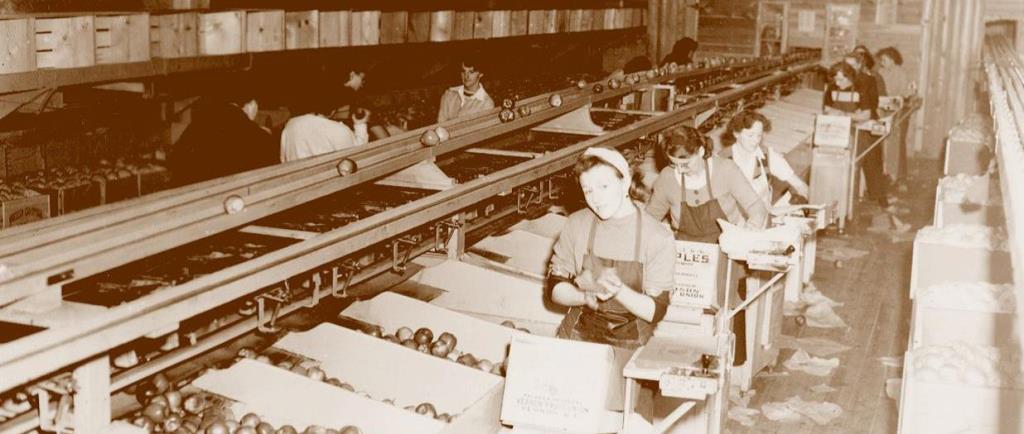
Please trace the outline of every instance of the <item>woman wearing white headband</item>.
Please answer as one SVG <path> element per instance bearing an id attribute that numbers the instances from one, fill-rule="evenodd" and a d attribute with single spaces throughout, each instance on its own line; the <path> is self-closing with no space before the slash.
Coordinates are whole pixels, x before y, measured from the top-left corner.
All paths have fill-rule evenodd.
<path id="1" fill-rule="evenodd" d="M 549 272 L 549 283 L 553 302 L 570 307 L 558 330 L 558 337 L 613 345 L 626 348 L 637 348 L 649 339 L 654 325 L 664 317 L 667 308 L 669 291 L 673 284 L 674 244 L 672 233 L 646 213 L 641 211 L 629 196 L 633 186 L 629 165 L 621 154 L 613 149 L 594 147 L 585 152 L 574 168 L 588 207 L 570 215 L 555 245 Z"/>

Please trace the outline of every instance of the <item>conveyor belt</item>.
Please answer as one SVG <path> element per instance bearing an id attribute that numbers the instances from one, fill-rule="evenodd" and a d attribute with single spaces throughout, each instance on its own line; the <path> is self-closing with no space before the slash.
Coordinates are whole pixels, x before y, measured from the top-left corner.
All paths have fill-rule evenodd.
<path id="1" fill-rule="evenodd" d="M 41 330 L 0 346 L 0 391 L 5 391 L 137 338 L 166 329 L 202 312 L 232 303 L 298 275 L 362 255 L 372 247 L 372 261 L 407 248 L 409 254 L 433 247 L 431 235 L 450 227 L 472 228 L 498 217 L 522 211 L 527 204 L 544 204 L 554 177 L 565 173 L 585 147 L 600 144 L 626 149 L 637 146 L 639 138 L 682 121 L 717 104 L 727 104 L 811 67 L 804 57 L 792 57 L 791 74 L 741 76 L 751 82 L 745 87 L 721 89 L 718 94 L 663 115 L 653 116 L 595 113 L 592 118 L 609 129 L 600 137 L 527 132 L 531 126 L 597 99 L 611 99 L 635 90 L 629 87 L 596 95 L 587 90 L 563 90 L 566 102 L 560 107 L 546 108 L 547 94 L 525 100 L 541 115 L 501 124 L 494 112 L 446 124 L 454 138 L 438 147 L 424 148 L 415 141 L 424 128 L 366 149 L 361 148 L 235 176 L 26 227 L 0 236 L 0 263 L 17 265 L 16 259 L 29 260 L 24 268 L 11 268 L 16 274 L 0 282 L 0 303 L 5 304 L 39 292 L 38 279 L 50 279 L 53 271 L 72 266 L 75 275 L 53 283 L 62 288 L 64 300 L 113 308 L 71 325 Z M 439 167 L 459 182 L 455 188 L 443 192 L 375 186 L 367 182 L 429 158 L 436 158 Z M 469 146 L 538 154 L 537 159 L 465 152 Z M 244 213 L 223 214 L 223 198 L 231 193 L 247 199 Z M 239 229 L 253 226 L 303 235 L 292 237 L 258 234 Z M 349 159 L 361 166 L 355 173 L 339 177 L 335 165 Z M 94 242 L 120 249 L 120 254 L 94 246 Z M 132 378 L 142 378 L 151 368 L 132 373 Z M 74 254 L 94 252 L 92 256 L 75 259 Z M 114 384 L 121 386 L 132 383 L 125 377 Z M 310 291 L 300 291 L 295 295 L 310 298 Z M 652 82 L 675 79 L 670 74 Z"/>

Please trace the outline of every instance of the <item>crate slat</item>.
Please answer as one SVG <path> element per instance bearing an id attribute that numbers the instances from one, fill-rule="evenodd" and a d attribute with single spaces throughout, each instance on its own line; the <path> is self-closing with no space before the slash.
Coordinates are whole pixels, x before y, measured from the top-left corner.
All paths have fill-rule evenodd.
<path id="1" fill-rule="evenodd" d="M 281 10 L 254 10 L 246 12 L 246 42 L 246 51 L 253 52 L 278 51 L 285 49 L 285 12 Z"/>
<path id="2" fill-rule="evenodd" d="M 473 32 L 473 39 L 488 39 L 492 37 L 493 33 L 493 11 L 477 11 L 475 14 Z"/>
<path id="3" fill-rule="evenodd" d="M 36 69 L 36 56 L 34 26 L 34 18 L 29 17 L 25 18 L 0 20 L 0 74 L 31 71 Z"/>
<path id="4" fill-rule="evenodd" d="M 319 44 L 319 19 L 317 10 L 310 10 L 308 11 L 301 11 L 287 12 L 285 15 L 285 43 L 286 49 L 307 49 L 318 48 Z"/>
<path id="5" fill-rule="evenodd" d="M 150 16 L 150 53 L 152 58 L 170 58 L 193 57 L 198 55 L 198 13 L 192 12 Z"/>
<path id="6" fill-rule="evenodd" d="M 381 13 L 380 24 L 380 44 L 396 44 L 405 43 L 408 39 L 407 35 L 409 24 L 409 13 L 405 11 L 390 11 Z"/>
<path id="7" fill-rule="evenodd" d="M 509 26 L 509 30 L 507 36 L 522 36 L 528 34 L 529 16 L 530 11 L 526 10 L 515 10 L 510 11 Z"/>
<path id="8" fill-rule="evenodd" d="M 349 46 L 351 33 L 350 27 L 351 23 L 351 15 L 350 11 L 320 11 L 319 18 L 320 47 L 340 47 Z"/>
<path id="9" fill-rule="evenodd" d="M 226 11 L 220 12 L 202 13 L 199 18 L 199 55 L 221 55 L 241 53 L 245 51 L 244 26 L 244 11 Z"/>
<path id="10" fill-rule="evenodd" d="M 473 38 L 475 25 L 476 15 L 476 11 L 456 11 L 455 16 L 454 31 L 452 39 L 455 40 L 467 40 Z"/>
<path id="11" fill-rule="evenodd" d="M 130 15 L 97 15 L 94 20 L 95 24 L 95 63 L 102 64 L 137 62 L 150 60 L 149 21 L 149 14 L 132 14 Z"/>
<path id="12" fill-rule="evenodd" d="M 452 40 L 453 36 L 455 19 L 455 11 L 447 10 L 445 11 L 436 11 L 431 13 L 430 37 L 430 41 L 435 42 L 446 42 Z"/>
<path id="13" fill-rule="evenodd" d="M 418 11 L 409 13 L 407 35 L 407 42 L 413 43 L 426 42 L 430 41 L 431 31 L 431 12 Z"/>
<path id="14" fill-rule="evenodd" d="M 496 10 L 491 12 L 491 37 L 497 38 L 508 36 L 511 16 L 509 10 Z"/>
<path id="15" fill-rule="evenodd" d="M 70 68 L 90 66 L 95 65 L 95 46 L 94 17 L 90 16 L 35 18 L 36 59 L 38 68 Z"/>

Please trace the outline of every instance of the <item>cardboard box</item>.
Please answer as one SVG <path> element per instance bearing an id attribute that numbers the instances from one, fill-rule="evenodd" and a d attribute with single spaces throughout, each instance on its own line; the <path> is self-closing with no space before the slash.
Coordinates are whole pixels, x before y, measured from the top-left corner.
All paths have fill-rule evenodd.
<path id="1" fill-rule="evenodd" d="M 401 327 L 408 327 L 414 331 L 421 327 L 428 327 L 437 336 L 446 331 L 455 335 L 458 341 L 457 346 L 461 351 L 473 354 L 478 359 L 486 359 L 493 362 L 500 362 L 506 358 L 508 345 L 513 336 L 524 333 L 504 327 L 391 292 L 385 292 L 369 300 L 356 302 L 341 312 L 341 316 L 345 316 L 383 327 L 386 333 L 392 334 Z"/>
<path id="2" fill-rule="evenodd" d="M 670 302 L 674 305 L 705 308 L 722 307 L 728 274 L 729 259 L 721 250 L 717 244 L 702 243 L 676 240 L 676 260 L 674 272 L 675 285 L 670 296 Z"/>
<path id="3" fill-rule="evenodd" d="M 330 384 L 310 379 L 302 375 L 250 359 L 243 359 L 231 367 L 221 370 L 211 370 L 193 382 L 194 386 L 235 401 L 231 407 L 234 414 L 241 415 L 253 412 L 276 427 L 288 423 L 301 430 L 310 425 L 317 425 L 336 428 L 351 425 L 359 427 L 363 432 L 385 434 L 405 434 L 417 432 L 441 432 L 444 422 L 380 402 L 371 400 Z"/>
<path id="4" fill-rule="evenodd" d="M 985 143 L 963 140 L 955 140 L 949 137 L 946 141 L 943 170 L 944 175 L 954 175 L 958 174 L 979 175 L 986 173 L 990 163 L 994 157 L 991 149 Z"/>
<path id="5" fill-rule="evenodd" d="M 840 220 L 846 218 L 848 213 L 848 197 L 850 185 L 850 155 L 849 150 L 823 147 L 815 147 L 812 151 L 812 163 L 809 187 L 809 203 L 828 205 L 836 204 L 836 217 Z"/>
<path id="6" fill-rule="evenodd" d="M 5 228 L 19 225 L 26 224 L 45 219 L 50 217 L 50 201 L 47 195 L 28 190 L 26 192 L 29 196 L 0 202 L 0 227 Z"/>
<path id="7" fill-rule="evenodd" d="M 541 279 L 546 275 L 555 240 L 529 232 L 520 230 L 513 230 L 502 235 L 488 237 L 473 245 L 472 249 L 498 255 L 504 259 L 503 264 L 531 276 Z"/>
<path id="8" fill-rule="evenodd" d="M 1019 331 L 1017 316 L 1013 313 L 975 311 L 963 309 L 948 309 L 933 307 L 915 300 L 913 306 L 910 337 L 911 341 L 910 350 L 929 345 L 939 345 L 957 341 L 990 346 L 1004 345 L 1008 342 L 1019 342 Z"/>
<path id="9" fill-rule="evenodd" d="M 431 304 L 467 314 L 497 324 L 510 320 L 518 327 L 528 329 L 531 333 L 554 337 L 567 309 L 548 300 L 542 281 L 518 277 L 459 261 L 447 261 L 438 265 L 426 268 L 409 280 L 409 283 L 426 285 L 442 289 L 445 293 L 432 300 Z"/>
<path id="10" fill-rule="evenodd" d="M 1024 407 L 1024 391 L 1017 389 L 966 385 L 924 380 L 916 374 L 914 368 L 914 351 L 907 351 L 904 361 L 902 388 L 899 401 L 899 432 L 908 434 L 917 433 L 955 433 L 959 432 L 988 433 L 1024 433 L 1024 418 L 1020 417 L 1020 409 Z"/>
<path id="11" fill-rule="evenodd" d="M 431 403 L 439 413 L 459 416 L 436 431 L 421 429 L 415 432 L 460 433 L 476 433 L 495 432 L 500 428 L 499 417 L 504 381 L 501 377 L 420 352 L 332 324 L 322 324 L 306 332 L 293 332 L 278 341 L 274 347 L 317 361 L 328 377 L 335 377 L 377 400 L 393 399 L 397 408 L 418 405 L 425 402 Z"/>
<path id="12" fill-rule="evenodd" d="M 501 414 L 502 423 L 519 428 L 578 433 L 599 433 L 618 432 L 622 427 L 623 397 L 625 382 L 622 372 L 632 352 L 605 345 L 520 334 L 512 341 Z"/>
<path id="13" fill-rule="evenodd" d="M 969 246 L 933 242 L 922 239 L 922 233 L 920 230 L 914 242 L 910 288 L 910 297 L 914 298 L 916 291 L 933 285 L 949 282 L 972 281 L 999 284 L 1012 282 L 1012 265 L 1009 251 Z M 979 230 L 984 227 L 976 226 Z"/>
<path id="14" fill-rule="evenodd" d="M 967 224 L 997 227 L 1005 226 L 1005 216 L 998 181 L 987 175 L 972 177 L 953 178 L 949 177 L 942 179 L 936 187 L 936 199 L 934 221 L 934 225 L 940 227 L 951 224 Z"/>

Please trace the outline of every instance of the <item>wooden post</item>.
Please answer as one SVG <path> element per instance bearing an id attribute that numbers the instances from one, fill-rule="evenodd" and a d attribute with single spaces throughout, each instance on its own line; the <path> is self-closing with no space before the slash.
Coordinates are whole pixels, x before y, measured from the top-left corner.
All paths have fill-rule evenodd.
<path id="1" fill-rule="evenodd" d="M 661 50 L 659 31 L 659 18 L 660 0 L 648 0 L 647 15 L 647 19 L 646 23 L 648 39 L 648 52 L 653 62 L 657 63 L 664 55 Z"/>
<path id="2" fill-rule="evenodd" d="M 73 397 L 74 410 L 73 415 L 75 433 L 104 433 L 110 423 L 111 410 L 110 395 L 110 370 L 109 357 L 104 355 L 85 363 L 74 370 L 72 375 L 75 386 L 75 393 Z"/>

